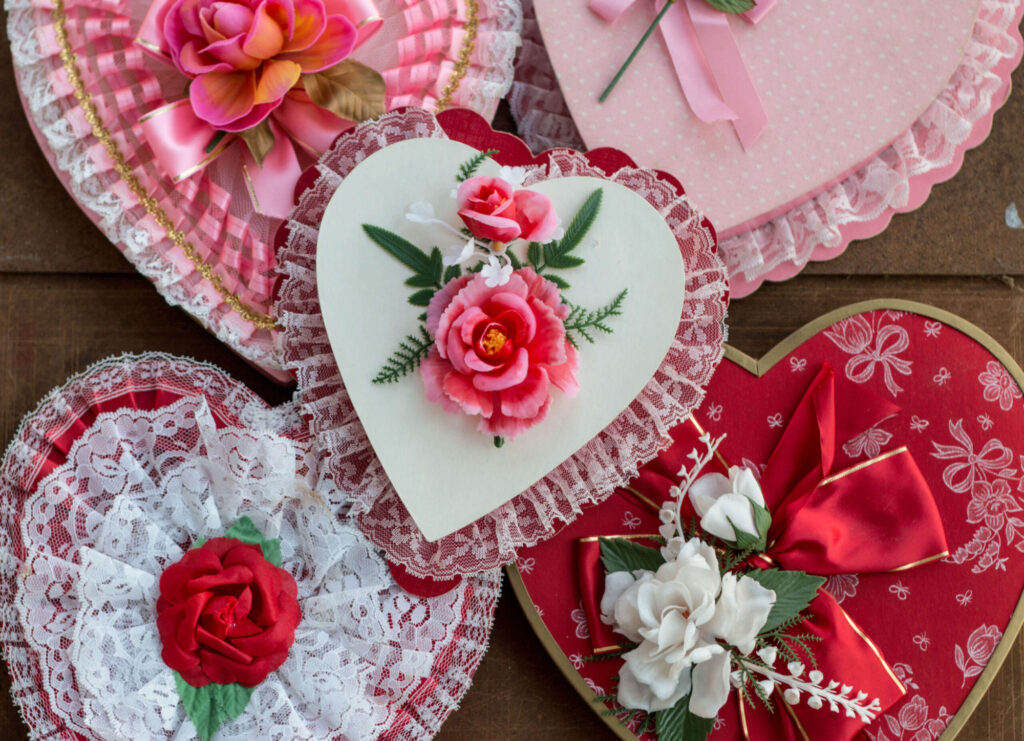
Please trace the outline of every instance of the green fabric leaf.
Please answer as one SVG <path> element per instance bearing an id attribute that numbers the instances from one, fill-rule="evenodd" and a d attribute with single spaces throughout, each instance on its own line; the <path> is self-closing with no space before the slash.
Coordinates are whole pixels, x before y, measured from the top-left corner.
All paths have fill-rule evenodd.
<path id="1" fill-rule="evenodd" d="M 529 263 L 536 268 L 541 265 L 542 253 L 542 245 L 537 242 L 530 242 L 527 253 L 527 258 Z"/>
<path id="2" fill-rule="evenodd" d="M 561 290 L 568 290 L 571 286 L 567 281 L 560 277 L 554 274 L 546 274 L 545 278 L 553 283 Z"/>
<path id="3" fill-rule="evenodd" d="M 436 283 L 433 276 L 424 274 L 417 273 L 405 281 L 405 285 L 420 288 L 431 288 L 435 287 Z"/>
<path id="4" fill-rule="evenodd" d="M 436 286 L 440 286 L 443 272 L 444 270 L 442 253 L 437 246 L 433 247 L 430 255 L 431 265 L 431 276 Z"/>
<path id="5" fill-rule="evenodd" d="M 461 183 L 473 176 L 476 171 L 483 162 L 489 157 L 499 152 L 495 149 L 489 149 L 478 153 L 460 166 L 458 175 L 456 177 L 457 182 Z"/>
<path id="6" fill-rule="evenodd" d="M 461 269 L 459 265 L 451 265 L 445 270 L 442 283 L 445 284 L 461 276 Z M 425 317 L 420 321 L 425 321 Z"/>
<path id="7" fill-rule="evenodd" d="M 656 571 L 665 561 L 658 547 L 651 547 L 627 538 L 600 538 L 601 562 L 607 572 L 645 570 Z M 650 545 L 659 546 L 658 541 L 649 538 Z"/>
<path id="8" fill-rule="evenodd" d="M 281 545 L 279 538 L 266 538 L 248 517 L 243 516 L 225 532 L 225 537 L 233 538 L 245 543 L 259 545 L 263 553 L 264 558 L 278 568 L 282 566 Z"/>
<path id="9" fill-rule="evenodd" d="M 592 226 L 600 210 L 604 191 L 600 188 L 591 193 L 569 224 L 562 239 L 557 244 L 559 254 L 566 254 L 577 247 Z"/>
<path id="10" fill-rule="evenodd" d="M 513 270 L 519 270 L 524 266 L 520 260 L 512 250 L 507 250 L 506 254 L 508 257 Z"/>
<path id="11" fill-rule="evenodd" d="M 368 224 L 362 224 L 363 228 L 368 237 L 405 265 L 417 273 L 427 275 L 432 275 L 432 266 L 431 259 L 427 254 L 407 240 L 386 229 Z"/>
<path id="12" fill-rule="evenodd" d="M 748 571 L 745 575 L 759 582 L 763 587 L 773 590 L 776 594 L 776 601 L 761 632 L 767 632 L 799 616 L 815 597 L 818 590 L 826 581 L 824 577 L 809 575 L 804 572 L 775 569 Z"/>
<path id="13" fill-rule="evenodd" d="M 213 683 L 200 687 L 193 687 L 186 682 L 178 672 L 173 672 L 178 693 L 187 715 L 193 722 L 201 741 L 209 741 L 222 724 L 239 716 L 245 709 L 255 688 L 246 688 L 236 683 L 226 685 Z"/>
<path id="14" fill-rule="evenodd" d="M 585 261 L 581 258 L 575 256 L 546 252 L 545 263 L 546 267 L 561 269 L 565 269 L 577 267 L 583 265 Z"/>
<path id="15" fill-rule="evenodd" d="M 372 381 L 375 384 L 383 384 L 396 382 L 406 375 L 416 370 L 419 366 L 423 359 L 427 357 L 434 342 L 425 328 L 422 324 L 418 328 L 419 336 L 407 335 L 396 350 L 391 354 L 384 365 Z M 422 315 L 421 321 L 425 321 L 426 317 Z"/>
<path id="16" fill-rule="evenodd" d="M 690 696 L 686 695 L 671 708 L 655 713 L 655 725 L 658 741 L 703 741 L 707 738 L 714 726 L 714 719 L 706 719 L 691 713 L 688 708 Z"/>
<path id="17" fill-rule="evenodd" d="M 422 289 L 412 294 L 408 299 L 409 303 L 415 306 L 427 307 L 436 291 L 432 288 L 428 289 Z"/>
<path id="18" fill-rule="evenodd" d="M 755 5 L 754 0 L 707 0 L 708 4 L 714 8 L 723 12 L 733 14 L 737 14 L 746 12 L 752 9 Z"/>

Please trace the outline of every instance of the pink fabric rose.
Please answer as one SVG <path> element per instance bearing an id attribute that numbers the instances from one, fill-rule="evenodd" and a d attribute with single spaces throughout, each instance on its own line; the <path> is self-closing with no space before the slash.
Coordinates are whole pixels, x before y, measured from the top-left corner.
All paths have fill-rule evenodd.
<path id="1" fill-rule="evenodd" d="M 348 56 L 356 43 L 357 29 L 344 14 L 343 0 L 177 0 L 169 5 L 160 23 L 175 66 L 192 81 L 189 87 L 190 101 L 197 116 L 221 131 L 238 132 L 256 126 L 281 104 L 286 94 L 299 82 L 301 74 L 319 72 L 335 65 Z"/>
<path id="2" fill-rule="evenodd" d="M 449 411 L 481 416 L 479 431 L 511 439 L 545 418 L 551 404 L 550 390 L 551 384 L 571 396 L 576 395 L 578 359 L 575 349 L 566 339 L 564 321 L 570 309 L 562 303 L 557 287 L 527 267 L 515 271 L 506 285 L 487 287 L 482 276 L 464 276 L 452 281 L 434 295 L 427 312 L 427 328 L 436 342 L 419 369 L 429 399 Z"/>
<path id="3" fill-rule="evenodd" d="M 507 242 L 520 238 L 532 241 L 543 242 L 549 241 L 558 224 L 557 214 L 549 198 L 539 193 L 528 190 L 515 190 L 512 185 L 500 178 L 478 176 L 467 179 L 459 188 L 457 193 L 458 215 L 477 238 Z"/>

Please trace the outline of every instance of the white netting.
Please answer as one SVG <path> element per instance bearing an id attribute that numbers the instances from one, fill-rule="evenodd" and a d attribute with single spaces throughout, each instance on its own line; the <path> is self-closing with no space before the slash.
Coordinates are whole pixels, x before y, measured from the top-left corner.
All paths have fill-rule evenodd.
<path id="1" fill-rule="evenodd" d="M 267 535 L 281 537 L 283 565 L 297 580 L 303 617 L 287 661 L 256 690 L 244 715 L 222 727 L 218 738 L 429 738 L 456 705 L 484 651 L 500 582 L 497 572 L 464 583 L 450 593 L 430 600 L 412 598 L 395 585 L 383 560 L 345 514 L 351 500 L 334 483 L 290 405 L 275 411 L 215 369 L 162 355 L 110 360 L 52 393 L 24 423 L 4 462 L 0 489 L 6 517 L 2 548 L 3 641 L 14 694 L 34 737 L 89 738 L 193 738 L 194 729 L 179 705 L 170 670 L 162 663 L 154 613 L 159 574 L 198 538 L 218 535 L 245 514 Z M 95 415 L 105 399 L 134 402 Z M 260 427 L 237 427 L 244 415 L 256 420 Z"/>
<path id="2" fill-rule="evenodd" d="M 841 232 L 842 226 L 871 222 L 908 205 L 913 180 L 945 169 L 963 154 L 976 128 L 992 118 L 994 99 L 1007 80 L 996 71 L 997 65 L 1018 53 L 1021 35 L 1014 22 L 1019 17 L 1022 0 L 982 0 L 971 38 L 960 63 L 946 87 L 911 128 L 865 165 L 836 185 L 761 226 L 722 240 L 720 248 L 731 278 L 743 278 L 736 295 L 747 295 L 771 274 L 771 279 L 789 278 L 810 260 L 832 259 L 842 253 L 848 241 Z M 559 146 L 582 147 L 582 140 L 558 86 L 558 82 L 543 43 L 531 0 L 523 0 L 523 44 L 516 62 L 516 77 L 508 100 L 520 134 L 535 152 Z M 880 224 L 873 233 L 881 231 L 888 221 Z M 934 175 L 925 185 L 935 182 Z"/>
<path id="3" fill-rule="evenodd" d="M 716 255 L 714 232 L 677 189 L 650 170 L 626 166 L 608 176 L 584 155 L 564 150 L 549 154 L 526 182 L 572 175 L 589 175 L 621 183 L 643 196 L 663 215 L 677 237 L 686 269 L 686 292 L 682 318 L 673 345 L 652 381 L 620 416 L 588 444 L 527 491 L 467 527 L 434 543 L 427 543 L 399 499 L 377 459 L 347 395 L 329 345 L 317 297 L 315 267 L 318 226 L 331 195 L 348 172 L 369 155 L 388 144 L 408 138 L 447 136 L 435 118 L 424 112 L 411 112 L 362 126 L 339 140 L 317 165 L 318 178 L 301 196 L 287 223 L 287 239 L 279 259 L 285 276 L 276 309 L 285 325 L 285 361 L 302 388 L 302 408 L 337 480 L 354 494 L 353 511 L 367 536 L 415 576 L 437 579 L 479 573 L 512 560 L 517 548 L 531 546 L 553 535 L 561 523 L 571 522 L 589 504 L 600 502 L 635 475 L 637 466 L 649 459 L 668 442 L 668 430 L 689 415 L 703 397 L 703 389 L 722 356 L 727 288 L 724 268 Z"/>

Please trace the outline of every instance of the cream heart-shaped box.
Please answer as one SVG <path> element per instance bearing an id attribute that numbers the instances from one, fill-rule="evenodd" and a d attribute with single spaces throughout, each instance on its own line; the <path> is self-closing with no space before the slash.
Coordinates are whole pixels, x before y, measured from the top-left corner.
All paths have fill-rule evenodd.
<path id="1" fill-rule="evenodd" d="M 478 151 L 464 144 L 442 139 L 414 139 L 387 146 L 363 161 L 340 183 L 323 216 L 317 248 L 317 283 L 324 324 L 345 386 L 369 439 L 395 489 L 427 540 L 436 540 L 478 519 L 537 482 L 600 432 L 642 391 L 670 349 L 681 317 L 686 277 L 678 242 L 663 217 L 641 196 L 619 183 L 589 177 L 566 177 L 533 183 L 528 187 L 549 197 L 565 225 L 597 187 L 603 191 L 601 210 L 577 253 L 586 264 L 560 274 L 572 283 L 562 296 L 586 307 L 603 306 L 624 289 L 628 291 L 619 315 L 608 320 L 613 332 L 579 344 L 578 393 L 573 399 L 554 389 L 548 418 L 499 448 L 476 428 L 479 418 L 450 413 L 427 399 L 418 372 L 389 385 L 372 382 L 379 369 L 405 336 L 415 332 L 421 308 L 408 304 L 410 270 L 368 237 L 362 226 L 367 223 L 390 230 L 429 252 L 432 245 L 447 247 L 454 239 L 438 226 L 411 222 L 404 217 L 412 203 L 430 202 L 438 219 L 461 227 L 452 193 L 459 167 Z M 498 176 L 499 165 L 487 159 L 476 174 Z"/>
<path id="2" fill-rule="evenodd" d="M 662 37 L 653 34 L 604 104 L 597 99 L 657 13 L 654 0 L 634 0 L 614 23 L 608 23 L 589 9 L 587 1 L 533 0 L 538 23 L 572 117 L 588 147 L 612 146 L 628 152 L 641 165 L 665 170 L 686 181 L 688 194 L 726 237 L 763 222 L 812 197 L 859 167 L 907 131 L 946 87 L 970 43 L 981 0 L 949 0 L 940 4 L 923 0 L 875 0 L 840 4 L 829 0 L 780 0 L 756 26 L 736 16 L 728 19 L 730 29 L 768 119 L 758 140 L 745 151 L 728 120 L 708 124 L 698 119 L 684 97 Z"/>

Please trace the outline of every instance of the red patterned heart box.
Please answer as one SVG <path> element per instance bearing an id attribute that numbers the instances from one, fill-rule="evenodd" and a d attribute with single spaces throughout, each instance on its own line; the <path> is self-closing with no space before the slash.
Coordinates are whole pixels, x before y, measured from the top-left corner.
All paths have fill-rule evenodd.
<path id="1" fill-rule="evenodd" d="M 581 593 L 580 570 L 595 568 L 578 562 L 581 540 L 597 536 L 658 534 L 658 508 L 669 483 L 704 428 L 714 437 L 726 435 L 717 452 L 728 464 L 743 465 L 760 475 L 815 378 L 828 365 L 835 371 L 836 449 L 830 479 L 909 452 L 935 498 L 949 551 L 932 560 L 876 573 L 838 573 L 835 567 L 817 572 L 829 576 L 824 587 L 860 633 L 866 650 L 878 649 L 879 668 L 907 691 L 863 730 L 871 740 L 950 738 L 961 728 L 994 677 L 1024 619 L 1020 605 L 1024 574 L 1024 373 L 1004 349 L 978 328 L 939 309 L 903 301 L 883 300 L 846 307 L 806 325 L 758 361 L 729 347 L 701 408 L 672 434 L 677 443 L 641 469 L 635 482 L 567 527 L 558 537 L 520 554 L 510 576 L 520 602 L 549 653 L 596 713 L 606 709 L 595 697 L 613 693 L 622 659 L 592 660 L 610 630 L 595 620 L 594 596 Z M 818 738 L 832 712 L 806 709 L 806 703 L 785 709 L 792 720 L 776 725 L 772 738 Z M 756 738 L 736 703 L 731 699 L 720 712 L 710 737 L 714 740 Z M 855 495 L 876 504 L 878 518 L 890 517 L 905 481 L 892 480 L 892 486 L 870 486 Z M 607 723 L 624 739 L 640 732 L 639 718 L 626 725 L 606 714 Z M 865 405 L 888 409 L 864 430 Z M 820 717 L 809 736 L 801 723 L 802 713 Z M 858 546 L 884 559 L 884 549 L 876 542 Z M 653 727 L 641 737 L 655 739 Z"/>

